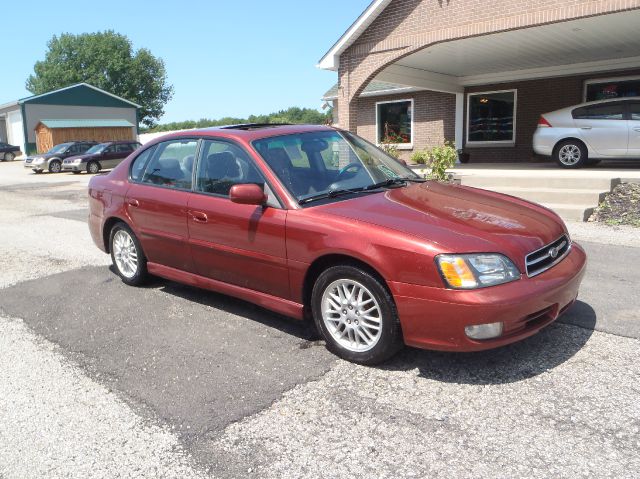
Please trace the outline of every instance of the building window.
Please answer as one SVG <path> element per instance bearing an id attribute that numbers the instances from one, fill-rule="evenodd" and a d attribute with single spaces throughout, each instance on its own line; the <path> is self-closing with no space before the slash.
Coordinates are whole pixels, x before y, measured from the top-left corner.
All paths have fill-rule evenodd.
<path id="1" fill-rule="evenodd" d="M 399 100 L 401 101 L 381 102 L 376 104 L 377 128 L 377 144 L 397 144 L 401 147 L 410 148 L 413 143 L 413 100 Z"/>
<path id="2" fill-rule="evenodd" d="M 634 77 L 625 77 L 588 80 L 585 83 L 584 95 L 585 101 L 592 101 L 616 98 L 640 96 L 640 76 Z"/>
<path id="3" fill-rule="evenodd" d="M 468 94 L 467 112 L 467 144 L 481 144 L 485 143 L 514 144 L 515 140 L 516 90 L 500 91 Z"/>

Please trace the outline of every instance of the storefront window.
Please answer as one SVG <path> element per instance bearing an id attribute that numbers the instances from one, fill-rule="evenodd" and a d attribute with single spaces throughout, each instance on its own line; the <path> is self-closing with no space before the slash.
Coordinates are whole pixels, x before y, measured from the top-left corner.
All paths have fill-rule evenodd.
<path id="1" fill-rule="evenodd" d="M 402 100 L 404 101 L 385 102 L 377 104 L 377 143 L 382 144 L 392 143 L 408 145 L 412 143 L 413 117 L 413 100 Z"/>
<path id="2" fill-rule="evenodd" d="M 590 80 L 586 82 L 586 90 L 585 101 L 591 101 L 625 97 L 629 97 L 640 96 L 640 77 L 635 78 L 614 79 L 596 80 Z"/>
<path id="3" fill-rule="evenodd" d="M 492 142 L 513 143 L 515 139 L 516 90 L 468 94 L 467 142 L 473 143 Z"/>

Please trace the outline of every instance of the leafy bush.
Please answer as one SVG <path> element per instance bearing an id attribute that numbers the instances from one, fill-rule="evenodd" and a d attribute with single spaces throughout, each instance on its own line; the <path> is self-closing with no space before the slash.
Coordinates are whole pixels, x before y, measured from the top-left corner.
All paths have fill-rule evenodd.
<path id="1" fill-rule="evenodd" d="M 419 150 L 415 152 L 414 152 L 412 156 L 411 157 L 411 161 L 416 164 L 426 164 L 429 162 L 430 158 L 430 152 L 426 150 Z"/>
<path id="2" fill-rule="evenodd" d="M 457 159 L 457 152 L 453 145 L 449 142 L 445 142 L 444 145 L 431 148 L 429 152 L 429 158 L 428 165 L 431 169 L 429 177 L 432 179 L 439 181 L 448 181 L 450 177 L 446 170 L 454 166 Z"/>

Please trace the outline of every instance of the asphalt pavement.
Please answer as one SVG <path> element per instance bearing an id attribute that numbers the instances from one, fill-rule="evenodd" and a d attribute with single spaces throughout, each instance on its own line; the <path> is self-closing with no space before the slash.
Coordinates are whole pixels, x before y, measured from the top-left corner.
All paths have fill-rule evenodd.
<path id="1" fill-rule="evenodd" d="M 498 350 L 469 354 L 436 353 L 408 348 L 390 362 L 375 368 L 357 366 L 332 357 L 305 325 L 238 300 L 159 279 L 144 288 L 126 287 L 110 269 L 108 257 L 93 247 L 86 228 L 86 175 L 30 175 L 11 164 L 0 164 L 0 249 L 0 407 L 0 477 L 293 477 L 640 477 L 640 310 L 635 297 L 640 278 L 640 244 L 634 231 L 580 225 L 576 230 L 590 229 L 583 244 L 589 255 L 589 267 L 577 304 L 557 322 L 528 340 Z"/>

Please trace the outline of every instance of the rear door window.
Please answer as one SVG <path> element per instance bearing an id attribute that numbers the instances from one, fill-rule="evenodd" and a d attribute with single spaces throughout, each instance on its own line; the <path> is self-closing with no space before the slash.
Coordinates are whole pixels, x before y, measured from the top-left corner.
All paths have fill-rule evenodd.
<path id="1" fill-rule="evenodd" d="M 574 119 L 593 120 L 624 120 L 624 105 L 621 103 L 606 103 L 602 104 L 583 107 L 573 110 L 572 114 Z"/>
<path id="2" fill-rule="evenodd" d="M 187 163 L 188 157 L 194 157 L 196 152 L 198 141 L 190 139 L 188 140 L 177 140 L 164 142 L 157 145 L 153 154 L 145 170 L 141 182 L 161 186 L 179 189 L 191 189 L 192 183 L 192 175 L 181 166 Z"/>

